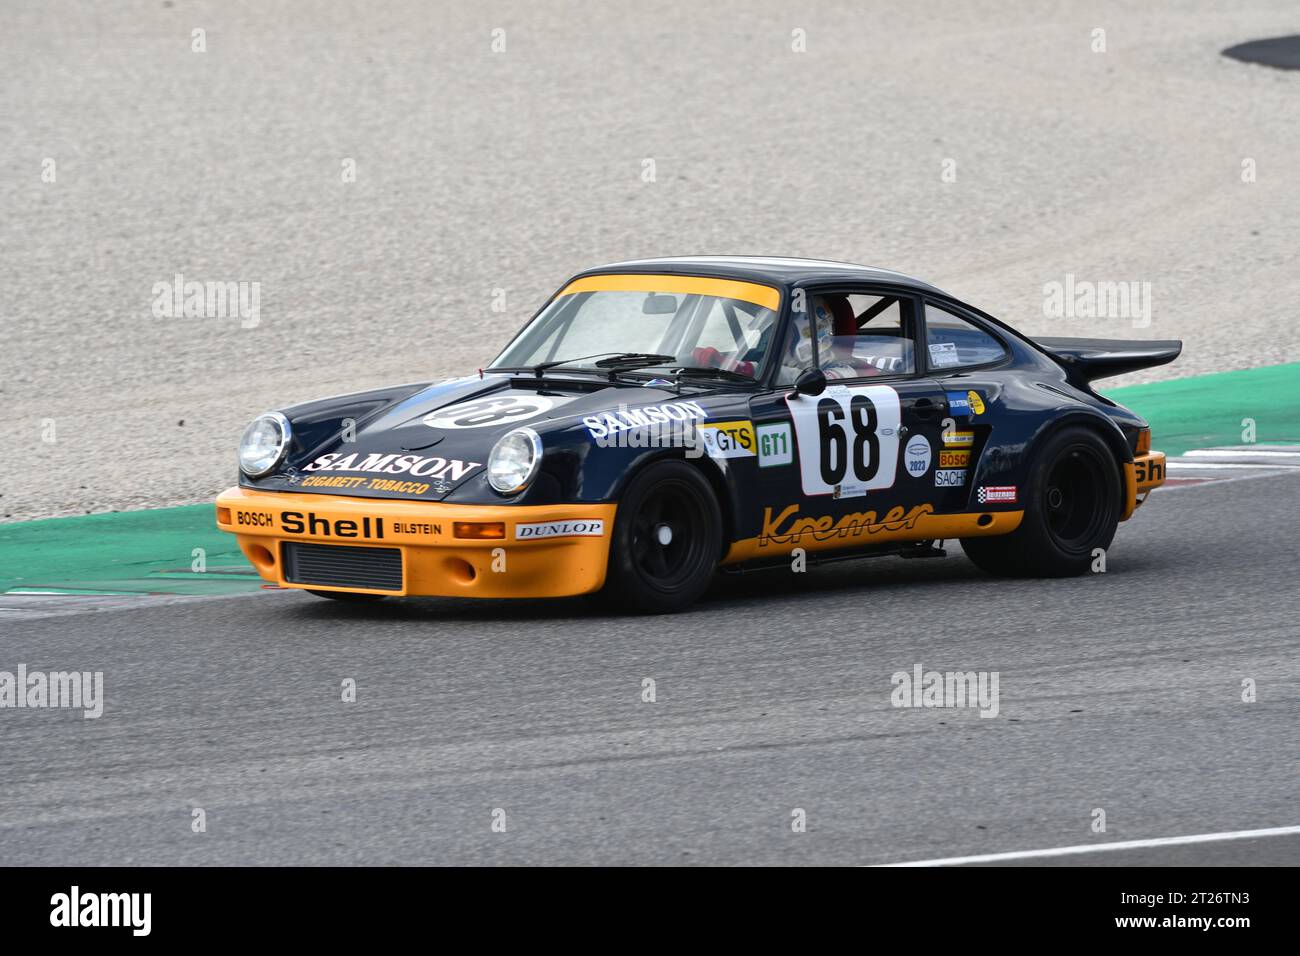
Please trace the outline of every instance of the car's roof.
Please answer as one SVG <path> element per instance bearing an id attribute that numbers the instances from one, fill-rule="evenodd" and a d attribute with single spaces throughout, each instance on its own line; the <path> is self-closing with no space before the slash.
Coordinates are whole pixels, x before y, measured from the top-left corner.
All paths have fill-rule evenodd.
<path id="1" fill-rule="evenodd" d="M 735 256 L 687 256 L 642 259 L 611 263 L 583 271 L 580 275 L 606 274 L 622 272 L 713 276 L 784 285 L 813 281 L 875 282 L 899 285 L 942 294 L 940 290 L 927 282 L 895 271 L 856 264 L 833 261 L 787 257 Z"/>

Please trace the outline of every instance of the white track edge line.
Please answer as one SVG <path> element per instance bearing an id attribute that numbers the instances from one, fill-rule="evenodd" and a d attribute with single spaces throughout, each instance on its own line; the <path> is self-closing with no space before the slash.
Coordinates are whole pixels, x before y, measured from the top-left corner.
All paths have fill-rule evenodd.
<path id="1" fill-rule="evenodd" d="M 1174 459 L 1166 461 L 1167 467 L 1179 470 L 1195 470 L 1199 469 L 1210 470 L 1267 470 L 1282 471 L 1295 468 L 1281 463 L 1257 463 L 1206 461 L 1198 460 Z"/>
<path id="2" fill-rule="evenodd" d="M 1044 849 L 1007 852 L 904 862 L 876 865 L 883 867 L 932 867 L 1007 860 L 1045 858 L 1101 852 L 1161 847 L 1300 834 L 1300 825 L 1251 830 L 1228 831 L 1216 833 L 1091 844 Z"/>
<path id="3" fill-rule="evenodd" d="M 1211 448 L 1207 449 L 1191 449 L 1183 454 L 1198 457 L 1222 457 L 1226 458 L 1237 457 L 1248 458 L 1252 457 L 1273 458 L 1291 458 L 1300 457 L 1300 450 L 1264 449 L 1247 450 L 1243 449 Z"/>

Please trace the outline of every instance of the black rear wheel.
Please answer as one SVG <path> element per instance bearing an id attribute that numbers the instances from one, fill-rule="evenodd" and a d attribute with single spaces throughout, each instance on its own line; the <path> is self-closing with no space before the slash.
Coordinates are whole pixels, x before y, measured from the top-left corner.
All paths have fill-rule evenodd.
<path id="1" fill-rule="evenodd" d="M 1082 444 L 1067 448 L 1052 463 L 1042 494 L 1042 511 L 1051 539 L 1065 552 L 1090 552 L 1110 519 L 1118 517 L 1108 505 L 1112 490 L 1106 475 L 1114 470 L 1113 460 L 1107 450 Z"/>
<path id="2" fill-rule="evenodd" d="M 694 466 L 674 459 L 653 464 L 634 477 L 621 497 L 615 523 L 605 587 L 600 596 L 603 604 L 640 613 L 670 613 L 684 609 L 706 591 L 717 565 L 721 548 L 721 512 L 710 485 Z"/>
<path id="3" fill-rule="evenodd" d="M 1110 546 L 1117 528 L 1121 506 L 1122 488 L 1115 456 L 1102 438 L 1090 429 L 1071 425 L 1049 436 L 1036 456 L 1025 493 L 1025 512 L 1021 525 L 1011 534 L 962 540 L 963 549 L 975 564 L 989 573 L 1008 576 L 1060 577 L 1087 572 L 1097 554 Z"/>

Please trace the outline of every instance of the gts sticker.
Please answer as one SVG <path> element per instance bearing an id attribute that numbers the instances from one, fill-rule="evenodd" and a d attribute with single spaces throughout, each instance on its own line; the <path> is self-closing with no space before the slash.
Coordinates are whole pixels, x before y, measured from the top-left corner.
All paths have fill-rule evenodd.
<path id="1" fill-rule="evenodd" d="M 698 426 L 700 439 L 708 454 L 715 459 L 756 457 L 757 442 L 752 423 L 748 421 L 733 421 L 704 423 Z"/>

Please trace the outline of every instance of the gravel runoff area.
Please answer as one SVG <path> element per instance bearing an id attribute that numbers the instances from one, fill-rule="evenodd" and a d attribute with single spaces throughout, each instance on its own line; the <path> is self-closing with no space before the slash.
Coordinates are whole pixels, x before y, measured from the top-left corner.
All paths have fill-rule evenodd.
<path id="1" fill-rule="evenodd" d="M 1134 381 L 1300 359 L 1295 252 L 1300 243 L 1300 75 L 1221 57 L 1235 43 L 1294 32 L 1294 3 L 1099 5 L 957 3 L 912 5 L 611 2 L 582 8 L 552 1 L 525 4 L 128 2 L 102 5 L 34 0 L 7 4 L 0 56 L 0 421 L 0 521 L 204 501 L 234 479 L 234 445 L 245 422 L 262 410 L 330 393 L 459 373 L 483 365 L 566 275 L 590 264 L 648 254 L 749 253 L 838 258 L 916 273 L 1033 333 L 1184 338 L 1185 357 Z M 258 320 L 156 316 L 154 285 L 187 279 L 258 283 Z M 1136 316 L 1047 318 L 1045 287 L 1064 282 L 1138 282 Z"/>

